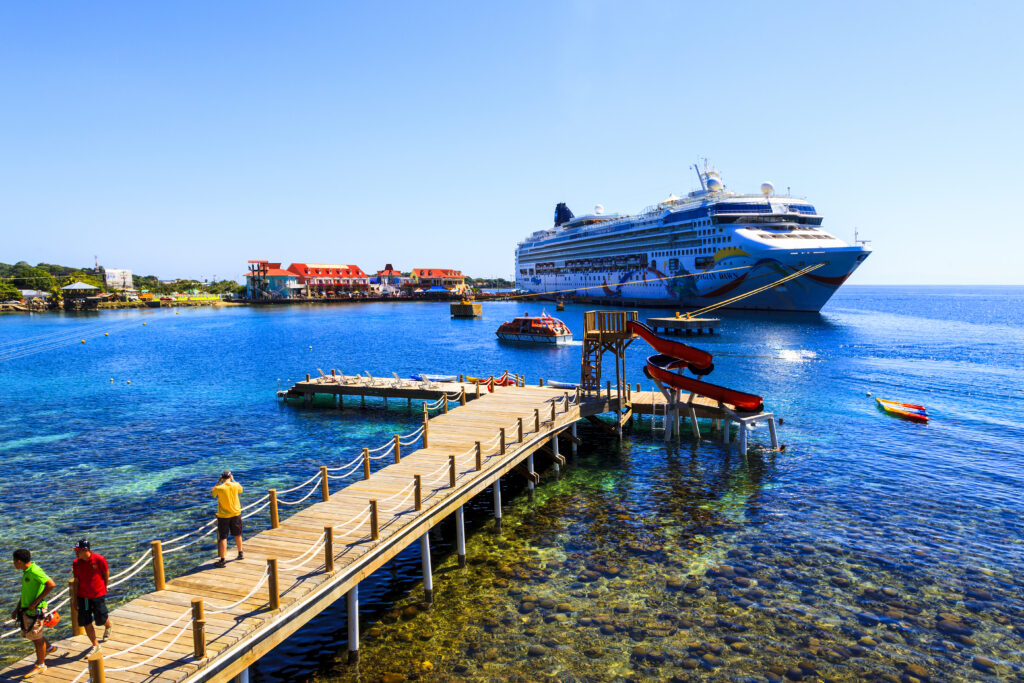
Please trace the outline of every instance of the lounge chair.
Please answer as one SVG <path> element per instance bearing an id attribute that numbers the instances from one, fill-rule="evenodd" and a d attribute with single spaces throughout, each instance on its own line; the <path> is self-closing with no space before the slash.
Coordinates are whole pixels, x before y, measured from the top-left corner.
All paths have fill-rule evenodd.
<path id="1" fill-rule="evenodd" d="M 397 388 L 411 387 L 412 385 L 411 380 L 406 380 L 401 378 L 398 374 L 393 372 L 394 381 L 393 386 Z"/>

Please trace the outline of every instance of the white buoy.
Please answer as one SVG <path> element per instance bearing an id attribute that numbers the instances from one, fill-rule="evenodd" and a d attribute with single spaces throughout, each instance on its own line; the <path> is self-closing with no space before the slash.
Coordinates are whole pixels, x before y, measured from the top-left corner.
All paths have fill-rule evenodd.
<path id="1" fill-rule="evenodd" d="M 866 395 L 869 397 L 873 396 L 872 395 L 872 392 L 868 391 L 867 393 L 866 391 Z"/>
<path id="2" fill-rule="evenodd" d="M 311 350 L 312 350 L 313 347 L 311 345 L 308 347 L 310 351 Z"/>
<path id="3" fill-rule="evenodd" d="M 110 382 L 113 383 L 114 381 L 114 379 L 112 378 L 110 378 Z"/>

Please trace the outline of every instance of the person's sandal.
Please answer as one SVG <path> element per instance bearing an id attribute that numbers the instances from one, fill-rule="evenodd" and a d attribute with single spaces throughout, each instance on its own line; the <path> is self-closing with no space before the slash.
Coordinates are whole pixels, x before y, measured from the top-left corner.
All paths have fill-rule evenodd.
<path id="1" fill-rule="evenodd" d="M 37 675 L 46 671 L 47 667 L 45 664 L 37 664 L 22 679 L 29 679 Z"/>
<path id="2" fill-rule="evenodd" d="M 104 642 L 108 640 L 110 636 L 112 628 L 110 626 L 106 626 L 102 637 L 102 641 L 104 641 Z"/>

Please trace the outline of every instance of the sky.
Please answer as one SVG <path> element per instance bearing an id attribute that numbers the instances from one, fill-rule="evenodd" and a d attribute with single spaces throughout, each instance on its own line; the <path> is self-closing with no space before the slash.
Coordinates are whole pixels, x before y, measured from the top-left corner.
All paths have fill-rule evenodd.
<path id="1" fill-rule="evenodd" d="M 454 267 L 476 277 L 511 277 L 516 241 L 552 223 L 554 205 L 564 201 L 579 215 L 602 203 L 607 212 L 630 213 L 698 186 L 691 164 L 707 157 L 733 191 L 757 192 L 762 180 L 813 201 L 833 234 L 852 242 L 855 227 L 876 251 L 849 281 L 860 284 L 1024 284 L 1017 248 L 1024 139 L 1024 45 L 1017 35 L 1024 19 L 1022 2 L 794 3 L 790 2 L 543 2 L 345 2 L 2 3 L 0 22 L 0 261 L 119 267 L 167 278 L 241 278 L 250 259 L 358 264 L 368 272 L 384 267 Z"/>

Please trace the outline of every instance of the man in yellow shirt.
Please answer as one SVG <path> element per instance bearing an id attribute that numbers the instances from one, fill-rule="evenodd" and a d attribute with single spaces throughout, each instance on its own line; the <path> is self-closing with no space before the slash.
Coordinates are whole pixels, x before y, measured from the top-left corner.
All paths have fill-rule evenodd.
<path id="1" fill-rule="evenodd" d="M 237 559 L 243 559 L 242 528 L 241 508 L 239 498 L 243 488 L 240 484 L 234 481 L 232 474 L 229 470 L 224 470 L 217 484 L 212 488 L 212 496 L 218 499 L 217 522 L 219 561 L 214 565 L 219 568 L 226 566 L 226 560 L 227 538 L 229 534 L 234 536 L 238 551 Z"/>

